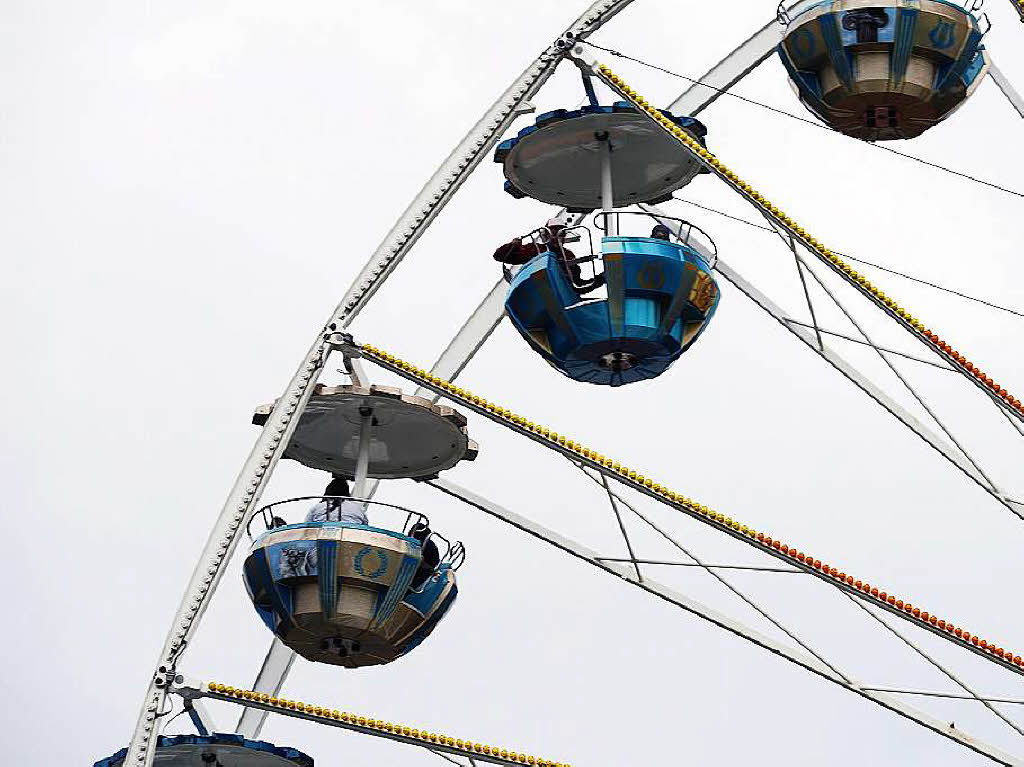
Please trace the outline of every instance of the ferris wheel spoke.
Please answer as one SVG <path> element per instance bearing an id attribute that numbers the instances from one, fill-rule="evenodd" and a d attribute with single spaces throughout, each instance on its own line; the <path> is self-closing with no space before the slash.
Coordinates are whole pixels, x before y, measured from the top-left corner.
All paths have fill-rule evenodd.
<path id="1" fill-rule="evenodd" d="M 725 630 L 870 701 L 941 735 L 1000 764 L 1019 767 L 1024 761 L 950 723 L 907 704 L 887 692 L 863 687 L 845 678 L 815 657 L 801 650 L 781 643 L 740 622 L 698 602 L 651 578 L 641 583 L 636 580 L 628 567 L 605 561 L 587 546 L 543 526 L 459 485 L 443 479 L 433 479 L 426 482 L 430 486 L 567 553 L 687 612 Z"/>
<path id="2" fill-rule="evenodd" d="M 209 681 L 201 681 L 179 674 L 171 683 L 169 691 L 193 705 L 205 698 L 231 703 L 350 732 L 384 739 L 421 748 L 465 767 L 464 763 L 455 761 L 455 757 L 467 759 L 470 764 L 478 762 L 515 767 L 527 762 L 544 767 L 569 767 L 563 763 L 496 746 L 478 743 L 423 729 L 402 725 L 368 716 L 339 711 L 325 705 L 316 705 L 269 695 Z"/>
<path id="3" fill-rule="evenodd" d="M 800 279 L 802 289 L 810 315 L 811 321 L 811 326 L 814 331 L 817 338 L 819 350 L 824 350 L 824 342 L 822 338 L 822 332 L 819 326 L 816 315 L 813 302 L 809 292 L 803 267 L 796 251 L 795 245 L 791 240 L 790 247 L 793 252 L 796 269 Z"/>
<path id="4" fill-rule="evenodd" d="M 942 431 L 959 452 L 974 468 L 979 476 L 984 480 L 987 490 L 1006 508 L 1023 521 L 1024 515 L 1004 500 L 1005 496 L 973 457 L 962 445 L 931 407 L 896 367 L 883 349 L 879 348 L 862 326 L 816 273 L 793 249 L 794 253 L 820 287 L 829 297 L 861 335 L 866 343 L 873 348 L 884 363 Z"/>
<path id="5" fill-rule="evenodd" d="M 818 333 L 842 339 L 857 344 L 870 347 L 902 358 L 933 367 L 948 372 L 955 373 L 958 372 L 949 367 L 936 362 L 862 340 L 836 331 L 814 326 L 788 317 L 786 322 L 810 329 L 815 329 Z"/>
<path id="6" fill-rule="evenodd" d="M 715 566 L 706 564 L 628 501 L 609 489 L 610 493 L 621 503 L 676 548 L 692 559 L 693 563 L 660 562 L 649 560 L 638 560 L 654 563 L 701 567 L 718 580 L 747 604 L 796 642 L 804 649 L 845 679 L 850 680 L 817 652 L 768 613 L 764 607 L 755 603 L 746 595 L 715 573 L 715 569 L 733 569 L 732 566 Z M 967 695 L 961 696 L 922 692 L 916 694 L 971 700 L 981 703 L 995 716 L 1019 734 L 1024 736 L 1024 730 L 1015 722 L 991 704 L 998 702 L 1024 703 L 1024 700 L 995 701 L 980 695 L 959 677 L 855 597 L 848 593 L 843 593 L 850 601 L 964 691 Z M 586 468 L 578 464 L 573 464 L 594 482 L 598 481 Z M 865 688 L 883 692 L 908 692 L 897 688 Z M 746 570 L 785 572 L 776 568 L 751 568 Z M 596 557 L 601 562 L 632 560 L 617 560 L 606 557 Z"/>
<path id="7" fill-rule="evenodd" d="M 643 582 L 643 576 L 640 569 L 640 564 L 636 557 L 633 546 L 631 542 L 618 507 L 618 502 L 620 498 L 611 488 L 608 483 L 607 479 L 604 475 L 600 475 L 599 485 L 601 484 L 606 493 L 613 513 L 626 546 L 629 556 L 629 561 L 633 564 L 638 582 Z M 581 471 L 591 479 L 595 479 L 580 466 Z"/>
<path id="8" fill-rule="evenodd" d="M 670 112 L 695 116 L 739 82 L 775 53 L 776 47 L 782 39 L 782 27 L 775 17 L 771 20 L 701 77 L 667 107 Z M 795 14 L 812 5 L 818 0 L 802 0 L 787 4 L 785 11 Z"/>
<path id="9" fill-rule="evenodd" d="M 619 494 L 612 491 L 608 485 L 607 478 L 602 475 L 599 481 L 582 465 L 574 464 L 585 475 L 595 482 L 603 484 L 613 502 L 617 500 L 671 545 L 691 560 L 708 574 L 770 623 L 799 645 L 805 651 L 810 654 L 844 680 L 850 682 L 849 678 L 773 616 L 764 608 L 732 584 L 713 568 L 709 567 L 689 549 L 655 523 L 646 515 Z"/>
<path id="10" fill-rule="evenodd" d="M 502 276 L 489 291 L 453 337 L 430 370 L 432 374 L 450 380 L 454 380 L 488 339 L 501 322 L 505 315 L 504 303 L 507 284 Z M 415 395 L 437 401 L 439 396 L 419 386 L 415 391 Z"/>
<path id="11" fill-rule="evenodd" d="M 719 258 L 716 271 L 775 319 L 814 352 L 906 426 L 998 501 L 1002 505 L 1006 505 L 1001 494 L 993 490 L 991 484 L 983 474 L 963 457 L 960 450 L 924 424 L 844 358 L 839 353 L 827 346 L 818 346 L 816 335 L 794 319 L 726 262 Z M 661 211 L 655 206 L 642 206 L 658 215 Z M 872 342 L 864 344 L 878 348 Z"/>
<path id="12" fill-rule="evenodd" d="M 698 141 L 666 117 L 590 53 L 593 49 L 581 42 L 573 48 L 573 57 L 578 66 L 587 67 L 608 87 L 642 113 L 669 136 L 706 170 L 721 179 L 727 186 L 794 239 L 803 248 L 824 264 L 920 342 L 955 368 L 997 406 L 1024 423 L 1024 404 L 926 326 L 906 309 L 849 266 L 838 253 L 828 248 L 711 153 Z"/>
<path id="13" fill-rule="evenodd" d="M 263 663 L 252 688 L 254 692 L 265 693 L 273 697 L 278 696 L 289 674 L 296 657 L 296 653 L 275 636 L 272 641 Z M 250 739 L 257 739 L 269 713 L 265 710 L 247 707 L 242 710 L 234 733 Z"/>
<path id="14" fill-rule="evenodd" d="M 1001 70 L 993 63 L 991 66 L 989 74 L 999 89 L 1016 111 L 1020 117 L 1024 118 L 1024 100 Z"/>
<path id="15" fill-rule="evenodd" d="M 880 624 L 889 632 L 895 636 L 964 691 L 971 699 L 981 703 L 997 717 L 1019 734 L 1024 736 L 1024 730 L 1007 716 L 994 707 L 991 701 L 981 697 L 969 686 L 951 671 L 909 639 L 905 635 L 860 601 L 847 594 L 846 596 L 860 609 Z"/>
<path id="16" fill-rule="evenodd" d="M 479 414 L 553 451 L 591 468 L 672 508 L 760 551 L 797 567 L 833 586 L 858 597 L 1018 675 L 1024 675 L 1024 659 L 952 623 L 882 590 L 839 569 L 716 511 L 666 487 L 576 442 L 482 397 L 460 388 L 369 344 L 358 345 L 350 339 L 347 353 L 361 354 L 379 366 L 411 381 L 418 383 Z"/>

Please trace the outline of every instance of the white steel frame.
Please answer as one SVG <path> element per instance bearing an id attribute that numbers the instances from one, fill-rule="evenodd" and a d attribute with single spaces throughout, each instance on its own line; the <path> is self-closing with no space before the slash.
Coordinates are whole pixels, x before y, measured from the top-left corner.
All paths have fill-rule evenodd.
<path id="1" fill-rule="evenodd" d="M 178 662 L 194 634 L 224 572 L 224 566 L 237 547 L 240 530 L 250 518 L 306 404 L 330 351 L 348 346 L 343 332 L 396 268 L 427 227 L 520 114 L 534 110 L 529 102 L 573 47 L 630 4 L 632 0 L 600 0 L 594 3 L 511 84 L 453 151 L 397 221 L 330 316 L 273 409 L 222 508 L 184 594 L 147 689 L 124 764 L 152 766 L 161 717 L 170 691 L 182 696 L 197 730 L 213 731 L 213 723 L 199 698 L 217 696 L 188 681 L 178 671 Z M 1023 701 L 979 696 L 942 668 L 968 694 L 963 696 L 934 692 L 862 686 L 843 675 L 723 579 L 724 583 L 802 646 L 803 650 L 788 647 L 659 584 L 642 573 L 640 565 L 676 565 L 701 567 L 712 573 L 719 569 L 735 568 L 800 573 L 798 569 L 704 563 L 677 544 L 694 562 L 662 562 L 637 558 L 620 513 L 620 503 L 652 524 L 609 485 L 603 473 L 594 478 L 605 490 L 630 555 L 626 561 L 602 556 L 443 479 L 429 482 L 436 488 L 768 650 L 836 684 L 854 692 L 1002 764 L 1015 765 L 1023 762 L 889 696 L 891 692 L 992 702 L 1018 703 Z M 787 315 L 727 264 L 718 261 L 718 271 L 808 346 L 1012 511 L 1013 503 L 995 487 L 967 455 L 923 425 L 823 343 L 806 286 L 804 270 L 810 267 L 799 257 L 793 232 L 787 232 L 812 314 L 810 329 Z M 670 105 L 672 112 L 697 114 L 770 56 L 782 34 L 775 19 L 749 38 Z M 499 280 L 443 352 L 431 371 L 450 380 L 456 377 L 503 319 L 504 280 Z M 295 654 L 275 639 L 253 687 L 273 695 L 279 692 L 294 661 Z M 236 731 L 252 738 L 259 733 L 268 710 L 259 703 L 240 701 L 245 706 Z M 1024 102 L 995 65 L 990 74 L 1011 104 L 1024 118 Z M 365 468 L 356 484 L 363 488 L 362 497 L 371 498 L 378 484 L 366 481 Z M 909 644 L 908 640 L 850 594 L 853 601 Z M 357 364 L 346 358 L 346 369 L 355 380 L 365 379 Z M 796 13 L 814 0 L 802 0 L 787 7 Z M 1020 733 L 1020 728 L 994 709 L 997 715 Z"/>
<path id="2" fill-rule="evenodd" d="M 1024 765 L 1021 759 L 972 736 L 961 729 L 906 704 L 881 689 L 864 687 L 842 674 L 811 651 L 805 652 L 777 641 L 648 577 L 639 580 L 630 567 L 609 561 L 582 544 L 544 527 L 450 481 L 439 479 L 427 482 L 437 489 L 569 554 L 609 573 L 675 606 L 750 642 L 826 680 L 857 694 L 999 763 L 1006 765 Z"/>
<path id="3" fill-rule="evenodd" d="M 388 233 L 315 339 L 281 397 L 274 406 L 219 515 L 184 594 L 147 689 L 125 758 L 125 765 L 151 767 L 157 742 L 159 716 L 165 705 L 169 680 L 174 678 L 177 662 L 201 619 L 224 570 L 223 565 L 237 547 L 239 530 L 252 512 L 271 473 L 290 438 L 297 419 L 306 406 L 336 332 L 348 325 L 392 272 L 482 159 L 489 153 L 519 114 L 532 109 L 528 100 L 540 89 L 576 40 L 584 39 L 629 5 L 633 0 L 597 0 L 512 83 L 452 152 Z"/>

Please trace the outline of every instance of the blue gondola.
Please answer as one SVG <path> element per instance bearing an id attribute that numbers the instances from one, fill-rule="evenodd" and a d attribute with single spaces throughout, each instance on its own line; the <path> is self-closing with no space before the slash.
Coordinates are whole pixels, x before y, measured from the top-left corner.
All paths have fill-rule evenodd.
<path id="1" fill-rule="evenodd" d="M 718 305 L 720 294 L 709 263 L 698 249 L 689 244 L 645 237 L 603 237 L 601 254 L 608 298 L 590 299 L 578 295 L 560 258 L 551 252 L 543 253 L 526 264 L 512 279 L 505 303 L 510 320 L 529 345 L 559 371 L 576 381 L 617 386 L 659 376 L 694 343 L 707 326 Z"/>
<path id="2" fill-rule="evenodd" d="M 455 572 L 466 556 L 462 544 L 451 545 L 436 532 L 429 539 L 440 543 L 438 565 L 427 574 L 421 567 L 424 544 L 407 534 L 376 527 L 333 522 L 308 523 L 274 526 L 256 539 L 244 564 L 244 584 L 263 623 L 290 648 L 309 660 L 354 668 L 389 663 L 413 650 L 428 636 L 453 605 L 458 593 Z M 426 517 L 409 511 L 403 532 Z M 264 510 L 264 518 L 272 518 L 276 504 Z M 373 508 L 399 508 L 373 502 Z M 290 503 L 311 499 L 293 499 Z"/>
<path id="3" fill-rule="evenodd" d="M 293 748 L 279 747 L 267 742 L 247 739 L 240 735 L 216 733 L 211 735 L 194 735 L 160 736 L 157 743 L 156 763 L 163 767 L 192 767 L 196 765 L 217 764 L 234 767 L 314 767 L 313 758 Z M 94 763 L 94 767 L 122 767 L 127 753 L 127 747 L 112 755 Z"/>
<path id="4" fill-rule="evenodd" d="M 872 141 L 915 137 L 949 116 L 974 92 L 991 66 L 981 40 L 987 31 L 973 13 L 948 0 L 884 0 L 868 3 L 845 0 L 831 0 L 814 4 L 791 19 L 782 18 L 787 27 L 778 51 L 803 104 L 822 121 L 841 133 Z"/>

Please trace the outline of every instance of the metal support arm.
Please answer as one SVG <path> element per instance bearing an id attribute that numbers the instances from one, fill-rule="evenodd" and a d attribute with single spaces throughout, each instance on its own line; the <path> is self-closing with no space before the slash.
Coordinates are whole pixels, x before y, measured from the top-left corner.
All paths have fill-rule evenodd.
<path id="1" fill-rule="evenodd" d="M 989 70 L 989 75 L 1006 98 L 1021 117 L 1024 118 L 1024 100 L 1009 80 L 996 65 L 992 63 Z"/>
<path id="2" fill-rule="evenodd" d="M 276 698 L 279 694 L 296 658 L 296 653 L 282 643 L 280 639 L 274 637 L 259 673 L 253 685 L 253 690 Z M 239 718 L 235 731 L 238 734 L 250 739 L 257 739 L 266 720 L 267 712 L 257 708 L 244 708 Z"/>
<path id="3" fill-rule="evenodd" d="M 823 343 L 818 328 L 809 329 L 801 323 L 794 322 L 781 307 L 777 305 L 723 260 L 719 259 L 716 265 L 716 271 L 775 319 L 814 352 L 875 401 L 999 502 L 1014 513 L 1018 514 L 1006 501 L 1004 497 L 972 463 L 964 457 L 963 452 L 929 428 L 873 383 L 836 352 Z M 656 217 L 665 215 L 658 207 L 650 205 L 641 205 L 644 209 Z M 670 218 L 666 217 L 657 219 L 670 228 L 679 226 Z"/>
<path id="4" fill-rule="evenodd" d="M 358 717 L 329 709 L 291 701 L 291 706 L 264 700 L 247 692 L 246 697 L 210 688 L 211 684 L 178 675 L 173 683 L 172 691 L 189 701 L 196 702 L 203 698 L 238 704 L 247 710 L 260 711 L 265 715 L 271 713 L 304 720 L 318 724 L 424 748 L 436 754 L 448 754 L 485 763 L 517 767 L 528 762 L 527 756 L 490 746 L 482 747 L 478 744 L 422 730 L 410 728 L 370 718 Z M 551 761 L 528 757 L 535 763 L 554 765 Z"/>
<path id="5" fill-rule="evenodd" d="M 638 581 L 629 567 L 602 559 L 588 547 L 548 529 L 454 483 L 440 478 L 427 483 L 441 491 L 571 555 L 623 580 L 691 614 L 715 625 L 829 681 L 984 756 L 1002 765 L 1023 765 L 1024 761 L 974 737 L 965 731 L 906 704 L 891 695 L 862 687 L 854 681 L 848 681 L 813 657 L 764 635 L 741 623 L 697 602 L 650 578 Z"/>
<path id="6" fill-rule="evenodd" d="M 215 723 L 205 705 L 201 700 L 186 697 L 184 706 L 198 734 L 204 736 L 208 736 L 214 733 L 218 732 Z"/>
<path id="7" fill-rule="evenodd" d="M 668 106 L 668 110 L 676 114 L 695 116 L 745 77 L 771 56 L 782 38 L 783 26 L 774 18 L 713 67 Z M 786 7 L 787 13 L 798 14 L 819 0 L 801 0 Z"/>
<path id="8" fill-rule="evenodd" d="M 504 302 L 508 286 L 504 278 L 500 278 L 466 321 L 442 353 L 431 369 L 431 373 L 449 380 L 454 380 L 491 335 L 500 323 L 505 314 Z M 416 390 L 415 395 L 430 398 L 436 402 L 439 397 L 435 394 L 421 387 Z"/>
<path id="9" fill-rule="evenodd" d="M 566 53 L 569 40 L 585 39 L 605 22 L 628 6 L 632 0 L 597 0 L 513 82 L 458 145 L 391 229 L 325 324 L 269 416 L 216 521 L 179 606 L 149 682 L 124 762 L 128 767 L 150 767 L 153 763 L 158 732 L 158 716 L 166 698 L 168 681 L 181 654 L 195 630 L 223 573 L 223 566 L 237 547 L 239 529 L 252 511 L 309 398 L 326 354 L 332 348 L 328 336 L 349 324 L 389 276 L 478 164 L 493 148 L 529 100 L 549 78 Z"/>

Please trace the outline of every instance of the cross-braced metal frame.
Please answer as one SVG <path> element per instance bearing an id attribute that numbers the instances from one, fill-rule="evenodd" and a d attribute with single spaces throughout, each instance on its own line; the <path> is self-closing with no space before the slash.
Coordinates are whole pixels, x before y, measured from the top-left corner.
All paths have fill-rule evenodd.
<path id="1" fill-rule="evenodd" d="M 381 243 L 316 338 L 282 396 L 274 406 L 217 519 L 180 604 L 146 692 L 124 764 L 152 766 L 158 734 L 170 692 L 180 696 L 197 729 L 210 732 L 214 725 L 202 705 L 202 698 L 230 700 L 245 706 L 236 731 L 253 738 L 258 733 L 269 710 L 341 727 L 319 715 L 265 705 L 264 697 L 276 698 L 294 661 L 294 654 L 275 639 L 248 698 L 216 692 L 211 686 L 190 681 L 179 672 L 179 663 L 238 544 L 239 534 L 250 518 L 332 351 L 346 351 L 346 371 L 356 380 L 365 380 L 349 338 L 343 333 L 470 174 L 497 143 L 519 115 L 532 111 L 529 101 L 567 56 L 621 95 L 621 90 L 598 70 L 594 56 L 583 41 L 630 4 L 632 0 L 603 0 L 594 3 L 510 85 L 452 152 Z M 623 480 L 595 464 L 573 459 L 576 468 L 594 481 L 609 503 L 628 557 L 606 557 L 444 479 L 430 481 L 435 488 L 761 647 L 825 679 L 1002 764 L 1015 765 L 1023 761 L 905 703 L 896 694 L 940 697 L 980 702 L 1019 734 L 1022 729 L 992 704 L 1024 701 L 981 695 L 909 640 L 849 588 L 844 592 L 859 607 L 952 680 L 964 694 L 861 685 L 829 661 L 721 573 L 733 569 L 804 575 L 800 567 L 706 563 L 655 522 L 608 482 Z M 891 355 L 908 355 L 876 345 L 799 251 L 807 246 L 801 235 L 762 208 L 771 228 L 780 234 L 792 253 L 810 316 L 809 324 L 790 316 L 726 263 L 718 261 L 717 272 L 1018 517 L 1024 507 L 997 487 L 893 365 Z M 825 343 L 823 336 L 847 337 L 819 326 L 807 277 L 827 294 L 931 416 L 945 436 L 933 432 Z M 646 572 L 656 566 L 701 567 L 798 646 L 786 645 L 660 584 Z M 779 41 L 781 31 L 773 19 L 668 106 L 673 112 L 696 115 L 767 59 Z M 504 282 L 499 279 L 435 363 L 431 374 L 451 380 L 456 377 L 503 319 Z M 627 512 L 662 536 L 689 561 L 646 560 L 637 551 L 628 533 Z M 995 65 L 989 73 L 1014 108 L 1024 118 L 1024 102 Z M 426 745 L 439 756 L 459 764 L 485 761 L 508 762 Z M 424 742 L 357 724 L 347 728 L 422 746 Z M 447 396 L 445 391 L 407 374 L 422 386 L 418 393 Z M 1019 415 L 993 400 L 1020 433 Z M 813 0 L 802 0 L 787 7 L 793 14 L 812 4 Z M 967 373 L 945 359 L 937 365 L 953 372 Z M 377 483 L 364 483 L 362 497 L 372 497 Z"/>

